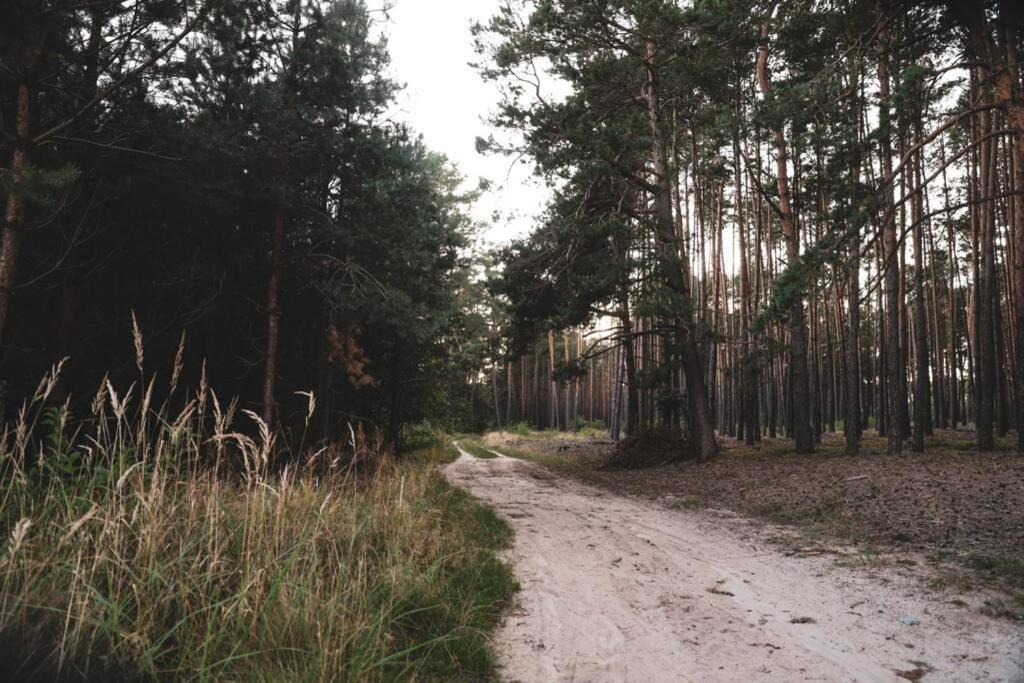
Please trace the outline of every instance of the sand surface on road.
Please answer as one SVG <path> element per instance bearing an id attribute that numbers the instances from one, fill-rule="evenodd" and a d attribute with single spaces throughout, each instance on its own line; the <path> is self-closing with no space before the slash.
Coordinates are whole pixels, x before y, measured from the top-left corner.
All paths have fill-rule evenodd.
<path id="1" fill-rule="evenodd" d="M 496 637 L 503 679 L 528 683 L 544 681 L 899 681 L 923 675 L 923 681 L 1024 681 L 1024 643 L 1021 625 L 988 617 L 959 605 L 892 569 L 860 570 L 834 566 L 834 557 L 792 555 L 768 541 L 758 526 L 725 512 L 674 510 L 649 501 L 616 495 L 558 475 L 534 463 L 506 457 L 480 459 L 465 452 L 444 470 L 449 479 L 495 508 L 516 532 L 510 558 L 522 588 Z"/>

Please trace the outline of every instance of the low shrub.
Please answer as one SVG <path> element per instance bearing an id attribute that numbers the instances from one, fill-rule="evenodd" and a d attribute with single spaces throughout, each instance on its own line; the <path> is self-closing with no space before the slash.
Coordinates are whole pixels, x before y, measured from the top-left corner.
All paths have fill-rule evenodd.
<path id="1" fill-rule="evenodd" d="M 414 451 L 444 446 L 448 439 L 445 430 L 427 421 L 418 424 L 405 426 L 402 431 L 402 445 L 403 451 Z"/>
<path id="2" fill-rule="evenodd" d="M 604 467 L 608 469 L 637 469 L 697 458 L 699 454 L 689 440 L 687 433 L 677 428 L 667 427 L 660 427 L 638 431 L 620 441 L 613 454 Z"/>

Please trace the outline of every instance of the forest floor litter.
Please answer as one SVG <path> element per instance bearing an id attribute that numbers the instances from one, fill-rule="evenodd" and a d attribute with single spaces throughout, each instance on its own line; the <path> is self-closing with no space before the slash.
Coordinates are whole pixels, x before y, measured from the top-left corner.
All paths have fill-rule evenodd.
<path id="1" fill-rule="evenodd" d="M 510 558 L 523 589 L 496 637 L 503 678 L 512 681 L 650 681 L 816 680 L 839 681 L 1024 681 L 1024 629 L 1015 621 L 985 613 L 986 592 L 951 582 L 939 588 L 923 579 L 936 573 L 931 565 L 901 554 L 899 562 L 883 561 L 857 547 L 792 538 L 788 545 L 776 542 L 785 529 L 756 522 L 725 508 L 700 509 L 664 492 L 647 491 L 648 497 L 622 495 L 534 462 L 509 457 L 477 458 L 466 452 L 445 470 L 449 479 L 494 507 L 516 532 Z M 543 447 L 560 453 L 586 447 L 583 439 L 548 440 Z M 496 449 L 509 446 L 490 437 L 484 444 Z M 762 481 L 777 481 L 762 471 Z"/>
<path id="2" fill-rule="evenodd" d="M 1011 608 L 1024 620 L 1024 457 L 1014 451 L 1015 438 L 1000 439 L 1000 450 L 992 454 L 973 451 L 972 430 L 936 430 L 924 453 L 905 452 L 895 457 L 887 455 L 885 439 L 866 432 L 859 455 L 844 455 L 842 434 L 824 434 L 817 453 L 805 455 L 794 454 L 791 439 L 765 439 L 758 446 L 747 446 L 735 439 L 720 436 L 722 456 L 706 463 L 668 458 L 655 447 L 649 460 L 634 467 L 622 467 L 613 442 L 606 439 L 568 435 L 562 438 L 538 432 L 526 437 L 501 433 L 488 433 L 485 443 L 506 453 L 538 460 L 558 471 L 609 490 L 648 498 L 676 508 L 716 508 L 799 529 L 800 537 L 856 545 L 866 549 L 920 554 L 953 568 L 960 565 L 977 579 L 994 578 L 1007 593 L 1016 593 Z"/>

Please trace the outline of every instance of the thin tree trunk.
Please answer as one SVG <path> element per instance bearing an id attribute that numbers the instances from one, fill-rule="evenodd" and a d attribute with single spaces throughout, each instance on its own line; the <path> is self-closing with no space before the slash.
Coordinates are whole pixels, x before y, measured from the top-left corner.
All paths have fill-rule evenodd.
<path id="1" fill-rule="evenodd" d="M 555 367 L 554 332 L 549 330 L 548 335 L 549 369 L 550 397 L 550 405 L 549 407 L 551 427 L 558 430 L 560 426 L 559 421 L 559 400 L 558 385 L 556 380 Z"/>
<path id="2" fill-rule="evenodd" d="M 280 315 L 279 296 L 286 222 L 286 214 L 283 206 L 279 206 L 276 212 L 272 243 L 272 248 L 266 305 L 267 309 L 267 339 L 265 355 L 265 370 L 263 390 L 263 420 L 269 428 L 273 425 L 275 402 L 275 387 L 279 342 L 279 323 Z"/>
<path id="3" fill-rule="evenodd" d="M 914 343 L 915 365 L 914 410 L 913 442 L 912 451 L 923 452 L 925 436 L 928 426 L 930 405 L 929 386 L 929 363 L 924 283 L 924 261 L 921 188 L 915 180 L 911 198 L 912 206 L 914 266 Z M 920 131 L 919 122 L 915 119 L 915 139 L 919 139 Z M 916 178 L 917 174 L 915 162 L 915 170 L 911 177 Z"/>
<path id="4" fill-rule="evenodd" d="M 624 348 L 619 351 L 622 357 L 616 359 L 615 367 L 614 384 L 612 394 L 612 401 L 610 421 L 610 436 L 614 441 L 618 441 L 620 437 L 621 409 L 622 399 L 622 384 L 624 368 Z"/>
<path id="5" fill-rule="evenodd" d="M 739 140 L 740 132 L 737 126 L 733 138 L 734 177 L 736 196 L 736 216 L 740 255 L 739 264 L 740 269 L 741 349 L 740 365 L 741 377 L 742 435 L 746 444 L 751 445 L 758 440 L 758 375 L 756 354 L 752 352 L 751 323 L 751 290 L 748 261 L 747 226 L 745 221 Z M 737 81 L 737 114 L 742 115 L 741 104 L 740 83 Z"/>
<path id="6" fill-rule="evenodd" d="M 986 140 L 981 144 L 980 203 L 978 234 L 979 267 L 975 305 L 977 310 L 976 344 L 979 362 L 979 376 L 976 387 L 977 423 L 977 443 L 979 451 L 988 452 L 994 450 L 995 383 L 997 378 L 994 315 L 995 274 L 994 231 L 995 220 L 993 194 L 994 172 L 994 140 Z M 983 138 L 992 127 L 992 115 L 986 111 L 983 115 L 983 122 L 981 131 Z"/>
<path id="7" fill-rule="evenodd" d="M 848 249 L 849 264 L 848 269 L 847 303 L 848 309 L 848 326 L 846 352 L 846 386 L 844 427 L 846 435 L 846 451 L 851 454 L 859 452 L 862 420 L 860 394 L 861 373 L 859 347 L 860 321 L 860 278 L 860 239 L 859 228 L 851 232 Z"/>
<path id="8" fill-rule="evenodd" d="M 570 423 L 572 419 L 572 388 L 571 384 L 567 382 L 564 388 L 564 416 L 563 420 L 564 426 L 564 431 L 571 431 Z M 570 356 L 571 352 L 569 346 L 569 336 L 568 332 L 563 332 L 563 350 L 564 362 L 568 368 L 571 359 Z"/>
<path id="9" fill-rule="evenodd" d="M 496 424 L 498 431 L 502 429 L 499 394 L 497 379 L 497 370 L 496 365 L 492 365 L 491 373 Z"/>
<path id="10" fill-rule="evenodd" d="M 881 137 L 882 184 L 884 223 L 882 227 L 883 237 L 883 261 L 886 304 L 886 341 L 885 345 L 888 403 L 887 417 L 888 449 L 889 454 L 901 453 L 903 436 L 900 417 L 905 411 L 906 399 L 899 376 L 905 375 L 900 342 L 900 313 L 901 309 L 897 250 L 898 246 L 893 205 L 893 185 L 894 177 L 890 136 L 890 97 L 888 38 L 888 28 L 883 28 L 879 34 L 878 74 L 880 91 L 879 100 L 879 133 Z M 879 16 L 883 14 L 879 2 Z"/>
<path id="11" fill-rule="evenodd" d="M 282 154 L 281 173 L 282 195 L 276 210 L 272 241 L 272 249 L 266 302 L 267 314 L 267 342 L 265 356 L 265 370 L 263 392 L 263 420 L 268 427 L 272 429 L 275 405 L 275 388 L 278 359 L 280 308 L 279 299 L 287 216 L 285 201 L 289 176 L 289 160 L 287 150 Z M 284 100 L 286 108 L 291 106 L 290 101 L 296 89 L 294 68 L 298 47 L 303 4 L 302 0 L 295 0 L 293 7 L 291 45 L 292 58 L 284 76 Z"/>
<path id="12" fill-rule="evenodd" d="M 791 385 L 791 416 L 792 430 L 797 453 L 813 453 L 815 448 L 814 435 L 810 420 L 810 391 L 807 360 L 806 328 L 802 293 L 795 296 L 790 308 L 789 317 Z M 776 151 L 776 169 L 780 211 L 787 258 L 790 267 L 796 267 L 800 254 L 799 236 L 792 207 L 787 162 L 787 145 L 782 123 L 778 122 L 774 132 Z M 769 52 L 767 41 L 769 28 L 767 20 L 762 25 L 761 40 L 757 65 L 757 75 L 760 88 L 766 97 L 772 93 L 767 68 Z"/>
<path id="13" fill-rule="evenodd" d="M 29 163 L 31 106 L 31 89 L 27 77 L 18 83 L 15 122 L 16 137 L 10 168 L 11 181 L 5 208 L 3 229 L 0 235 L 1 242 L 0 247 L 0 340 L 3 339 L 10 308 L 11 296 L 16 280 L 16 270 L 24 219 L 24 199 L 19 188 L 24 179 Z"/>
<path id="14" fill-rule="evenodd" d="M 510 358 L 507 363 L 506 374 L 507 379 L 506 396 L 506 417 L 505 421 L 506 425 L 512 424 L 513 414 L 514 393 L 513 384 L 514 375 L 512 367 L 513 363 Z"/>

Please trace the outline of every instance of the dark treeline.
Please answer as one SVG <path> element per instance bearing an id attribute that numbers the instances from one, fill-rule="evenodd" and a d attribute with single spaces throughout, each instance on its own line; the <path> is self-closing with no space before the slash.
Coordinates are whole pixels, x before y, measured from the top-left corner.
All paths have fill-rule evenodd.
<path id="1" fill-rule="evenodd" d="M 253 2 L 150 0 L 128 3 L 112 0 L 12 0 L 3 6 L 0 35 L 0 198 L 4 205 L 0 259 L 0 366 L 5 414 L 11 418 L 50 366 L 69 356 L 58 392 L 82 415 L 107 372 L 119 387 L 139 379 L 131 330 L 133 314 L 142 337 L 145 376 L 158 375 L 157 395 L 181 375 L 194 387 L 202 378 L 224 398 L 234 395 L 268 421 L 302 425 L 308 399 L 295 392 L 313 390 L 317 398 L 318 428 L 329 437 L 351 420 L 365 420 L 395 438 L 402 424 L 421 419 L 487 419 L 473 383 L 487 349 L 485 310 L 470 305 L 481 296 L 467 250 L 473 234 L 457 172 L 386 115 L 397 86 L 386 77 L 387 54 L 380 27 L 386 17 L 357 0 L 261 0 Z"/>
<path id="2" fill-rule="evenodd" d="M 601 419 L 628 432 L 654 425 L 685 425 L 703 458 L 716 453 L 716 432 L 755 443 L 765 436 L 791 436 L 799 452 L 813 452 L 825 432 L 845 431 L 847 450 L 856 452 L 866 427 L 887 436 L 889 450 L 921 449 L 933 429 L 973 426 L 983 452 L 1020 424 L 1024 410 L 1024 92 L 1019 58 L 1024 48 L 1024 12 L 1018 3 L 994 1 L 682 2 L 671 0 L 511 0 L 477 34 L 483 74 L 504 84 L 507 96 L 493 123 L 500 129 L 483 147 L 528 155 L 557 191 L 535 233 L 503 250 L 493 290 L 508 301 L 507 362 L 494 370 L 497 417 L 571 429 L 576 419 Z"/>

